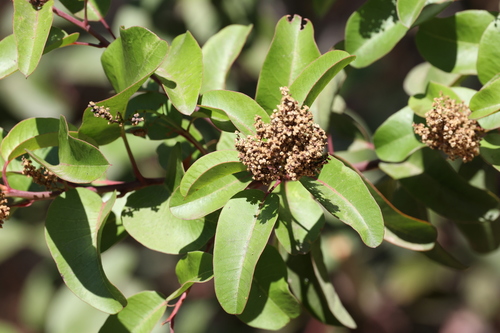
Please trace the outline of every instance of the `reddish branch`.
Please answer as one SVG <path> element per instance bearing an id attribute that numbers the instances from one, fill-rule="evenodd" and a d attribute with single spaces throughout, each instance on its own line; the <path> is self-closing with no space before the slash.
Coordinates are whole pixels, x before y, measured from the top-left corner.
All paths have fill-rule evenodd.
<path id="1" fill-rule="evenodd" d="M 168 323 L 169 323 L 170 333 L 174 333 L 174 323 L 175 317 L 184 301 L 187 297 L 188 292 L 189 294 L 190 289 L 187 289 L 180 297 L 178 301 L 176 303 L 172 312 L 168 318 L 161 324 L 164 325 Z"/>

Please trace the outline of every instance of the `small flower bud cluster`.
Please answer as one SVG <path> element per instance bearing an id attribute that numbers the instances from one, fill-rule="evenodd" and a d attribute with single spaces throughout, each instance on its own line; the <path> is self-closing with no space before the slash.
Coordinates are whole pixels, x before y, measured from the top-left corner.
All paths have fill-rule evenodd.
<path id="1" fill-rule="evenodd" d="M 44 4 L 48 2 L 48 0 L 29 0 L 29 3 L 37 10 L 41 10 L 44 5 Z"/>
<path id="2" fill-rule="evenodd" d="M 95 115 L 93 116 L 101 118 L 108 120 L 108 124 L 116 123 L 122 125 L 124 122 L 119 112 L 114 118 L 110 112 L 110 108 L 106 108 L 103 106 L 97 106 L 92 100 L 87 106 L 91 108 L 91 112 Z M 133 126 L 137 126 L 141 122 L 145 120 L 141 117 L 139 113 L 135 113 L 130 120 Z"/>
<path id="3" fill-rule="evenodd" d="M 24 157 L 22 157 L 23 169 L 22 174 L 32 178 L 34 183 L 41 185 L 49 189 L 54 189 L 58 187 L 56 185 L 57 181 L 57 176 L 48 170 L 44 168 L 40 167 L 37 169 L 33 165 L 31 160 Z"/>
<path id="4" fill-rule="evenodd" d="M 284 87 L 281 90 L 282 98 L 277 110 L 273 111 L 270 124 L 263 123 L 261 117 L 256 116 L 255 121 L 256 135 L 240 138 L 238 133 L 235 145 L 239 153 L 239 158 L 253 175 L 253 179 L 268 185 L 273 181 L 280 180 L 297 180 L 303 176 L 315 176 L 328 159 L 324 154 L 324 149 L 327 139 L 325 133 L 318 125 L 313 122 L 313 116 L 307 106 L 299 107 L 299 103 L 290 96 L 288 88 Z"/>
<path id="5" fill-rule="evenodd" d="M 471 161 L 479 152 L 480 141 L 484 133 L 484 129 L 476 122 L 478 121 L 467 119 L 471 112 L 468 106 L 463 103 L 459 103 L 447 96 L 441 96 L 434 99 L 433 109 L 426 113 L 426 125 L 422 124 L 413 124 L 414 132 L 422 138 L 422 142 L 434 149 L 438 149 L 446 153 L 451 160 L 460 158 L 465 162 Z"/>
<path id="6" fill-rule="evenodd" d="M 0 192 L 0 227 L 1 229 L 4 222 L 4 220 L 8 218 L 10 214 L 10 208 L 11 207 L 7 206 L 7 199 L 5 198 L 5 194 L 2 192 Z"/>

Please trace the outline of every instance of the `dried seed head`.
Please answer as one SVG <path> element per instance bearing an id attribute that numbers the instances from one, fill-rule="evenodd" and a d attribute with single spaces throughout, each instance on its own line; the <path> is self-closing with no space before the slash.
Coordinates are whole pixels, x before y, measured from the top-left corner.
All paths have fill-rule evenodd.
<path id="1" fill-rule="evenodd" d="M 5 194 L 2 192 L 0 192 L 0 227 L 1 229 L 5 219 L 6 220 L 9 217 L 10 213 L 10 208 L 7 204 L 7 199 L 5 198 Z"/>
<path id="2" fill-rule="evenodd" d="M 40 167 L 37 169 L 34 167 L 31 160 L 26 158 L 23 155 L 22 160 L 23 167 L 22 174 L 32 178 L 34 183 L 41 185 L 45 187 L 49 190 L 55 189 L 57 188 L 56 184 L 58 179 L 57 176 L 48 170 L 42 167 Z"/>
<path id="3" fill-rule="evenodd" d="M 260 181 L 267 185 L 276 180 L 297 180 L 303 176 L 315 176 L 328 159 L 323 153 L 327 138 L 325 133 L 318 125 L 313 122 L 313 117 L 307 106 L 299 107 L 299 103 L 290 96 L 288 87 L 281 87 L 282 100 L 277 110 L 274 110 L 269 124 L 264 123 L 259 115 L 255 117 L 256 135 L 242 138 L 238 134 L 235 145 L 239 153 L 239 158 L 253 175 L 253 179 Z"/>
<path id="4" fill-rule="evenodd" d="M 108 120 L 108 124 L 116 123 L 120 124 L 123 123 L 120 113 L 118 113 L 114 118 L 113 116 L 110 112 L 110 108 L 107 108 L 103 106 L 99 106 L 95 104 L 96 103 L 91 101 L 87 106 L 91 108 L 91 112 L 95 115 L 93 116 L 101 118 Z"/>
<path id="5" fill-rule="evenodd" d="M 141 122 L 145 120 L 143 119 L 145 118 L 141 117 L 139 113 L 135 113 L 131 119 L 131 121 L 132 125 L 136 126 Z"/>
<path id="6" fill-rule="evenodd" d="M 471 161 L 479 152 L 480 141 L 484 133 L 484 129 L 476 122 L 478 121 L 467 119 L 471 112 L 468 106 L 463 102 L 459 103 L 447 96 L 441 96 L 434 99 L 432 110 L 426 113 L 426 125 L 422 124 L 413 124 L 414 132 L 422 138 L 422 142 L 434 149 L 438 149 L 446 153 L 451 160 L 460 158 L 465 162 Z"/>

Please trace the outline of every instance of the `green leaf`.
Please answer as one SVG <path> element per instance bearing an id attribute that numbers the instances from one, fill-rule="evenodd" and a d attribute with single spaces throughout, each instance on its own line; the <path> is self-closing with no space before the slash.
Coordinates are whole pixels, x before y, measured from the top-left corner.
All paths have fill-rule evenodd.
<path id="1" fill-rule="evenodd" d="M 429 20 L 433 18 L 440 13 L 446 9 L 454 0 L 428 0 L 426 6 L 425 6 L 416 20 L 411 27 L 416 27 Z"/>
<path id="2" fill-rule="evenodd" d="M 127 303 L 126 299 L 116 287 L 107 279 L 102 266 L 100 254 L 100 234 L 104 223 L 117 197 L 114 196 L 104 204 L 101 199 L 95 192 L 82 188 L 76 188 L 63 193 L 53 201 L 48 211 L 45 226 L 46 241 L 51 254 L 64 281 L 70 290 L 81 299 L 101 311 L 112 314 L 119 312 Z"/>
<path id="3" fill-rule="evenodd" d="M 279 253 L 274 247 L 267 245 L 264 250 L 256 266 L 251 288 L 246 307 L 243 312 L 238 318 L 250 326 L 268 330 L 277 330 L 285 326 L 289 322 L 291 318 L 296 318 L 300 313 L 300 306 L 296 299 L 290 292 L 287 280 L 287 268 Z"/>
<path id="4" fill-rule="evenodd" d="M 226 150 L 224 151 L 217 151 L 206 155 L 197 160 L 187 171 L 181 181 L 179 191 L 183 196 L 187 196 L 216 180 L 224 176 L 247 170 L 246 166 L 241 163 L 238 157 L 239 153 L 234 150 Z"/>
<path id="5" fill-rule="evenodd" d="M 403 25 L 409 29 L 418 17 L 426 4 L 427 0 L 397 0 L 397 12 L 399 19 Z"/>
<path id="6" fill-rule="evenodd" d="M 40 10 L 36 10 L 28 1 L 22 0 L 14 0 L 14 14 L 13 19 L 14 25 L 13 29 L 17 47 L 17 64 L 19 71 L 27 77 L 35 70 L 41 58 L 49 33 L 53 18 L 52 9 L 54 2 L 51 0 L 44 4 Z"/>
<path id="7" fill-rule="evenodd" d="M 499 201 L 492 193 L 485 191 L 471 185 L 457 174 L 451 166 L 440 156 L 439 152 L 425 148 L 415 152 L 406 162 L 395 164 L 381 163 L 379 167 L 393 178 L 398 180 L 408 191 L 437 213 L 456 221 L 473 222 L 481 222 L 494 221 L 500 216 Z"/>
<path id="8" fill-rule="evenodd" d="M 500 56 L 500 46 L 498 42 L 500 39 L 500 18 L 497 13 L 495 18 L 488 26 L 482 35 L 479 42 L 477 62 L 477 69 L 479 80 L 484 84 L 492 79 L 496 74 L 500 73 L 500 65 L 497 60 Z"/>
<path id="9" fill-rule="evenodd" d="M 17 49 L 15 37 L 13 34 L 11 34 L 0 41 L 0 79 L 8 76 L 18 70 L 17 61 Z"/>
<path id="10" fill-rule="evenodd" d="M 153 250 L 165 253 L 174 254 L 180 254 L 199 249 L 214 235 L 215 229 L 215 222 L 210 216 L 203 218 L 190 221 L 182 220 L 174 216 L 171 212 L 169 208 L 171 193 L 164 185 L 154 185 L 136 191 L 127 197 L 127 202 L 122 213 L 122 218 L 125 228 L 130 235 L 140 243 Z"/>
<path id="11" fill-rule="evenodd" d="M 481 223 L 456 223 L 458 228 L 466 239 L 473 250 L 479 253 L 489 253 L 498 249 L 500 242 L 500 223 L 499 219 L 492 221 L 485 221 Z"/>
<path id="12" fill-rule="evenodd" d="M 252 180 L 250 174 L 246 171 L 233 174 L 227 175 L 214 181 L 192 194 L 185 197 L 180 193 L 179 188 L 175 191 L 170 201 L 170 208 L 173 215 L 179 218 L 187 220 L 197 219 L 217 210 L 225 205 L 232 196 L 244 189 L 248 186 Z"/>
<path id="13" fill-rule="evenodd" d="M 51 27 L 49 35 L 43 53 L 45 54 L 55 49 L 64 47 L 76 42 L 80 34 L 76 33 L 69 34 L 65 31 L 59 28 L 55 27 Z"/>
<path id="14" fill-rule="evenodd" d="M 350 64 L 356 68 L 361 68 L 369 65 L 382 57 L 392 50 L 392 49 L 406 33 L 408 29 L 398 18 L 396 12 L 396 3 L 391 0 L 369 0 L 360 8 L 351 15 L 347 22 L 345 30 L 345 50 L 351 54 L 355 55 L 356 59 Z"/>
<path id="15" fill-rule="evenodd" d="M 275 231 L 276 236 L 285 250 L 292 255 L 301 254 L 309 252 L 311 245 L 319 236 L 325 222 L 323 210 L 313 198 L 309 192 L 304 188 L 300 182 L 292 181 L 288 181 L 281 184 L 275 191 L 280 197 L 280 207 L 278 221 Z"/>
<path id="16" fill-rule="evenodd" d="M 240 53 L 249 34 L 252 28 L 252 25 L 245 26 L 241 25 L 231 25 L 226 27 L 210 38 L 205 44 L 202 49 L 203 57 L 203 81 L 200 93 L 202 94 L 208 90 L 225 89 L 225 83 L 227 75 L 234 61 Z"/>
<path id="17" fill-rule="evenodd" d="M 99 333 L 127 333 L 131 332 L 138 333 L 147 333 L 151 332 L 163 315 L 166 309 L 166 303 L 164 297 L 155 291 L 144 291 L 127 298 L 128 304 L 121 312 L 115 315 L 109 316 L 99 331 Z"/>
<path id="18" fill-rule="evenodd" d="M 207 91 L 202 97 L 200 107 L 213 110 L 221 110 L 226 114 L 234 125 L 243 136 L 251 135 L 255 135 L 256 130 L 254 125 L 256 116 L 260 116 L 263 122 L 268 123 L 270 122 L 270 116 L 253 99 L 241 93 L 232 91 L 222 90 Z"/>
<path id="19" fill-rule="evenodd" d="M 480 126 L 484 129 L 489 130 L 496 129 L 500 127 L 500 112 L 497 112 L 483 118 L 481 118 L 477 120 Z"/>
<path id="20" fill-rule="evenodd" d="M 278 215 L 279 199 L 277 195 L 271 194 L 264 199 L 264 192 L 256 190 L 245 190 L 233 197 L 224 207 L 220 215 L 215 238 L 214 251 L 214 279 L 216 296 L 224 310 L 231 314 L 241 314 L 247 302 L 256 265 L 264 249 L 272 231 Z"/>
<path id="21" fill-rule="evenodd" d="M 480 40 L 483 33 L 495 17 L 489 12 L 482 10 L 468 10 L 459 12 L 452 16 L 444 18 L 435 18 L 425 23 L 421 24 L 416 36 L 416 41 L 419 51 L 424 58 L 434 66 L 446 72 L 475 75 L 477 73 L 476 69 L 476 65 Z"/>
<path id="22" fill-rule="evenodd" d="M 354 329 L 356 325 L 354 321 L 342 304 L 327 274 L 320 247 L 320 242 L 318 241 L 313 244 L 312 253 L 305 255 L 287 256 L 286 263 L 288 267 L 288 279 L 293 292 L 303 305 L 315 318 L 324 323 L 331 325 L 339 326 L 340 325 Z"/>
<path id="23" fill-rule="evenodd" d="M 256 100 L 268 114 L 271 114 L 273 109 L 279 104 L 282 97 L 279 88 L 285 86 L 290 87 L 294 80 L 299 76 L 303 69 L 320 56 L 320 53 L 314 39 L 314 30 L 311 22 L 296 15 L 292 17 L 288 16 L 283 17 L 277 24 L 274 37 L 271 45 L 263 65 L 259 78 L 256 95 Z"/>
<path id="24" fill-rule="evenodd" d="M 111 43 L 103 53 L 101 59 L 102 65 L 106 75 L 117 93 L 127 90 L 133 90 L 130 95 L 138 89 L 145 81 L 158 67 L 161 64 L 167 53 L 168 47 L 167 43 L 150 31 L 141 27 L 133 27 L 126 29 L 120 27 L 120 37 Z"/>
<path id="25" fill-rule="evenodd" d="M 500 134 L 496 132 L 490 132 L 485 135 L 482 139 L 480 143 L 480 155 L 484 160 L 490 164 L 496 169 L 500 171 Z"/>
<path id="26" fill-rule="evenodd" d="M 58 136 L 59 146 L 59 165 L 53 165 L 38 157 L 32 151 L 27 150 L 31 157 L 62 179 L 74 183 L 89 183 L 101 177 L 109 166 L 108 161 L 97 148 L 82 140 L 74 138 L 69 135 L 68 128 L 65 118 L 61 116 Z"/>
<path id="27" fill-rule="evenodd" d="M 497 75 L 480 89 L 472 98 L 470 102 L 470 108 L 472 112 L 469 118 L 472 119 L 477 119 L 485 117 L 497 112 L 500 110 L 500 75 Z"/>
<path id="28" fill-rule="evenodd" d="M 77 17 L 81 19 L 85 18 L 85 12 L 84 8 L 85 2 L 87 5 L 87 19 L 91 21 L 98 21 L 105 17 L 110 7 L 111 0 L 87 0 L 86 2 L 78 0 L 61 0 L 61 3 L 72 13 Z"/>
<path id="29" fill-rule="evenodd" d="M 345 67 L 355 59 L 355 56 L 351 56 L 346 51 L 334 50 L 328 52 L 316 59 L 307 66 L 293 82 L 290 87 L 291 96 L 301 104 L 311 106 L 318 96 L 330 81 Z"/>
<path id="30" fill-rule="evenodd" d="M 383 241 L 384 228 L 382 215 L 380 209 L 361 178 L 356 172 L 347 167 L 340 161 L 333 157 L 331 157 L 330 161 L 324 166 L 317 180 L 307 177 L 302 177 L 300 181 L 304 186 L 326 210 L 336 217 L 352 227 L 361 237 L 364 243 L 370 247 L 377 247 Z"/>
<path id="31" fill-rule="evenodd" d="M 440 97 L 441 95 L 448 96 L 452 99 L 458 101 L 456 102 L 461 102 L 462 100 L 456 92 L 451 88 L 438 83 L 433 82 L 429 82 L 427 86 L 425 94 L 418 94 L 414 96 L 410 97 L 408 105 L 416 114 L 422 117 L 425 117 L 425 115 L 428 111 L 432 110 L 432 106 L 434 99 Z"/>
<path id="32" fill-rule="evenodd" d="M 213 258 L 212 254 L 200 251 L 192 251 L 194 252 L 189 252 L 182 258 L 178 262 L 175 269 L 178 280 L 181 285 L 181 287 L 171 294 L 166 300 L 167 302 L 180 296 L 195 283 L 203 283 L 213 279 Z"/>
<path id="33" fill-rule="evenodd" d="M 203 57 L 201 49 L 191 33 L 187 33 L 177 36 L 172 42 L 166 58 L 157 70 L 156 73 L 160 78 L 164 89 L 175 108 L 184 114 L 189 115 L 193 113 L 195 109 L 202 84 L 203 76 Z"/>
<path id="34" fill-rule="evenodd" d="M 381 160 L 391 162 L 400 162 L 407 158 L 412 153 L 425 145 L 416 138 L 412 125 L 415 121 L 415 116 L 411 108 L 405 107 L 389 117 L 377 130 L 374 135 L 373 140 L 377 155 Z"/>
<path id="35" fill-rule="evenodd" d="M 58 142 L 58 133 L 60 124 L 60 120 L 53 118 L 29 118 L 16 124 L 2 141 L 0 147 L 1 155 L 6 162 L 10 161 L 15 158 L 26 153 L 24 149 L 34 150 L 45 147 L 53 146 L 57 146 Z"/>

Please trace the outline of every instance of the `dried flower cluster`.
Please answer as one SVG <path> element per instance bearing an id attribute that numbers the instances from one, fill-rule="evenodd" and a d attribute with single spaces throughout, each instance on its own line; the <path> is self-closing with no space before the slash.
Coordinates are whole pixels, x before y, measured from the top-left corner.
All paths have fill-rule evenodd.
<path id="1" fill-rule="evenodd" d="M 2 192 L 0 192 L 0 227 L 1 229 L 4 222 L 4 220 L 8 218 L 10 214 L 10 208 L 11 207 L 7 206 L 7 199 L 5 198 L 5 194 Z"/>
<path id="2" fill-rule="evenodd" d="M 270 124 L 263 123 L 261 117 L 255 116 L 256 135 L 243 138 L 237 137 L 235 145 L 239 153 L 239 158 L 253 175 L 253 179 L 261 182 L 267 185 L 276 180 L 297 180 L 303 176 L 315 176 L 328 159 L 324 153 L 327 138 L 324 131 L 318 125 L 313 122 L 313 116 L 307 106 L 299 107 L 299 103 L 290 96 L 288 88 L 284 87 L 281 90 L 282 98 L 277 110 L 273 111 Z"/>
<path id="3" fill-rule="evenodd" d="M 33 7 L 34 9 L 39 10 L 44 6 L 44 4 L 48 2 L 48 0 L 29 0 L 29 2 Z"/>
<path id="4" fill-rule="evenodd" d="M 95 104 L 96 103 L 91 101 L 88 105 L 91 109 L 91 111 L 95 117 L 99 117 L 107 120 L 109 124 L 116 123 L 121 125 L 124 122 L 119 112 L 114 118 L 110 112 L 110 108 L 106 108 L 103 106 L 99 106 Z M 133 126 L 137 126 L 141 122 L 145 120 L 141 117 L 139 113 L 135 113 L 130 120 Z"/>
<path id="5" fill-rule="evenodd" d="M 58 179 L 57 176 L 48 170 L 40 166 L 37 170 L 33 165 L 31 160 L 24 157 L 22 157 L 23 170 L 22 174 L 33 178 L 33 182 L 37 184 L 41 185 L 49 189 L 53 189 L 57 188 L 56 184 Z"/>
<path id="6" fill-rule="evenodd" d="M 479 145 L 481 137 L 484 135 L 484 129 L 475 121 L 467 118 L 471 112 L 468 106 L 463 103 L 459 103 L 447 96 L 441 96 L 434 99 L 433 109 L 426 113 L 426 126 L 423 124 L 413 124 L 414 132 L 423 138 L 421 141 L 433 149 L 439 149 L 448 155 L 450 159 L 461 158 L 465 163 L 470 161 L 479 154 Z"/>

